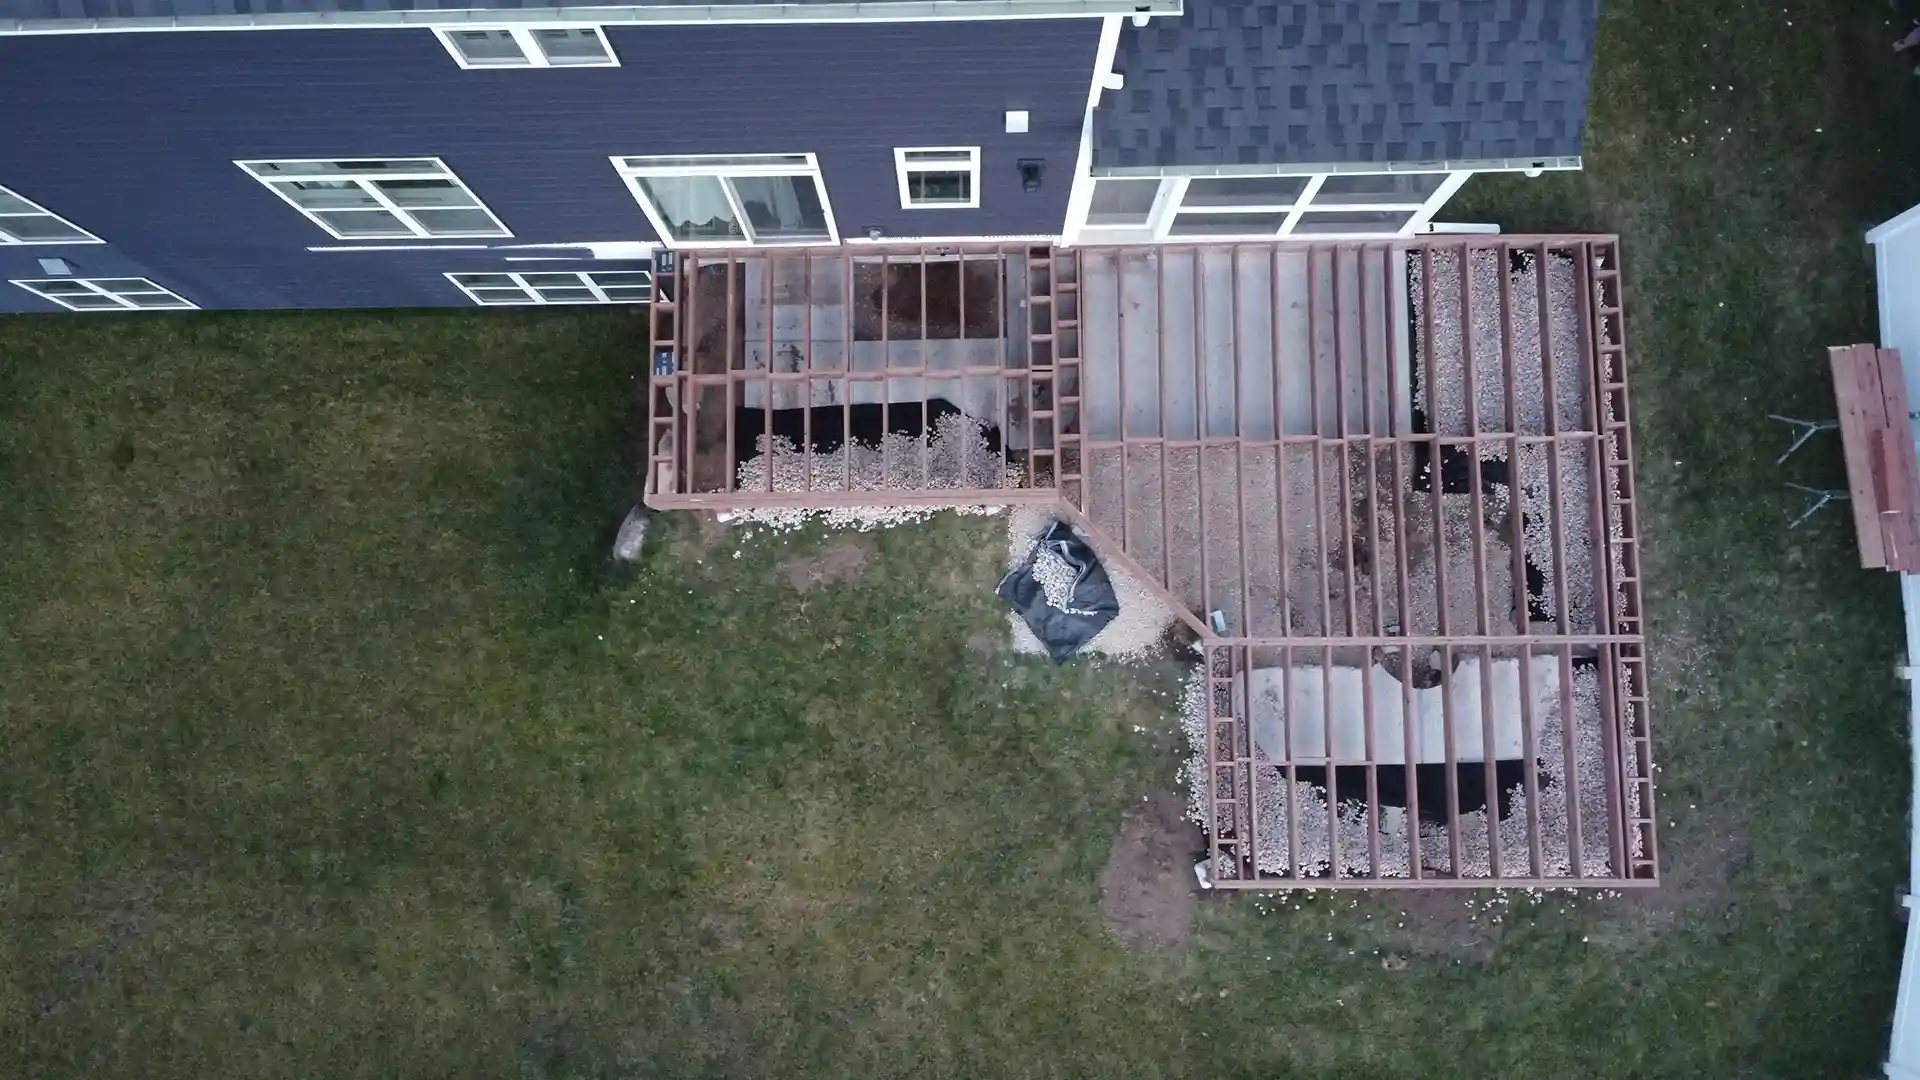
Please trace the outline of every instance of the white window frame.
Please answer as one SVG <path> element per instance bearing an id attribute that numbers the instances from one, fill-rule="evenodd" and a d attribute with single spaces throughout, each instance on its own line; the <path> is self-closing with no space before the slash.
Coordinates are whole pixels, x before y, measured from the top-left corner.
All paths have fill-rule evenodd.
<path id="1" fill-rule="evenodd" d="M 840 234 L 815 153 L 758 154 L 619 155 L 609 158 L 666 247 L 674 249 L 721 249 L 735 247 L 839 246 Z M 729 178 L 749 176 L 810 177 L 815 185 L 829 234 L 824 240 L 756 240 L 744 208 Z M 653 176 L 700 176 L 720 179 L 722 188 L 745 235 L 739 239 L 697 240 L 677 240 L 638 182 L 641 178 Z M 684 162 L 706 159 L 714 163 L 710 168 L 697 165 L 633 165 L 647 160 Z M 805 158 L 804 165 L 785 163 L 792 158 Z"/>
<path id="2" fill-rule="evenodd" d="M 1154 199 L 1146 213 L 1145 220 L 1139 223 L 1096 223 L 1085 219 L 1091 217 L 1092 185 L 1103 179 L 1156 180 L 1152 177 L 1122 177 L 1108 178 L 1094 177 L 1089 185 L 1087 204 L 1083 211 L 1082 230 L 1103 233 L 1131 233 L 1136 234 L 1152 229 L 1159 220 L 1178 186 L 1169 178 L 1160 178 Z"/>
<path id="3" fill-rule="evenodd" d="M 56 245 L 65 244 L 96 244 L 105 242 L 98 237 L 58 214 L 54 213 L 41 204 L 8 187 L 0 186 L 0 193 L 26 204 L 35 212 L 24 214 L 0 214 L 0 246 Z M 23 239 L 7 231 L 7 220 L 17 217 L 35 218 L 44 216 L 82 234 L 84 239 Z"/>
<path id="4" fill-rule="evenodd" d="M 617 67 L 621 64 L 602 25 L 594 23 L 549 22 L 530 25 L 487 24 L 481 23 L 433 28 L 433 32 L 461 69 L 470 70 L 523 70 L 531 68 L 568 69 Z M 591 62 L 555 63 L 550 60 L 535 35 L 535 31 L 544 29 L 571 30 L 593 30 L 605 53 L 605 59 Z M 520 49 L 524 63 L 477 63 L 470 60 L 452 37 L 460 31 L 503 31 L 510 34 Z"/>
<path id="5" fill-rule="evenodd" d="M 981 183 L 981 147 L 899 147 L 894 149 L 900 201 L 902 209 L 950 210 L 955 209 L 976 209 L 980 206 Z M 914 173 L 946 173 L 963 172 L 968 174 L 968 200 L 927 202 L 913 200 L 909 189 L 909 176 Z M 966 155 L 964 164 L 953 160 L 916 162 L 909 160 L 909 154 L 933 154 Z"/>
<path id="6" fill-rule="evenodd" d="M 268 189 L 271 193 L 337 239 L 352 241 L 387 239 L 459 239 L 479 237 L 511 238 L 513 234 L 502 221 L 440 157 L 373 157 L 340 156 L 327 158 L 235 160 L 234 164 Z M 497 231 L 468 231 L 435 233 L 415 220 L 410 211 L 399 206 L 377 188 L 376 182 L 383 180 L 430 180 L 447 180 L 462 190 L 493 222 Z M 404 231 L 370 232 L 344 234 L 277 187 L 274 183 L 297 180 L 354 182 L 404 226 Z M 350 161 L 432 161 L 434 168 L 363 174 L 337 173 L 292 176 L 257 172 L 256 167 L 275 165 L 331 164 Z"/>
<path id="7" fill-rule="evenodd" d="M 604 304 L 611 305 L 645 304 L 652 300 L 633 301 L 613 299 L 606 294 L 604 287 L 592 278 L 600 273 L 646 274 L 649 281 L 648 288 L 652 289 L 652 273 L 646 269 L 625 269 L 594 271 L 504 271 L 494 270 L 446 272 L 444 276 L 478 306 L 563 306 Z M 585 300 L 551 300 L 541 295 L 539 291 L 525 280 L 526 274 L 565 274 L 577 278 L 583 286 L 593 293 L 594 298 Z M 459 279 L 481 275 L 509 277 L 525 294 L 524 300 L 499 300 L 483 298 Z"/>
<path id="8" fill-rule="evenodd" d="M 65 277 L 57 278 L 11 279 L 10 283 L 68 310 L 83 313 L 92 313 L 122 311 L 166 311 L 199 310 L 198 306 L 147 278 L 135 276 L 120 277 L 82 278 Z M 41 291 L 35 286 L 69 283 L 82 285 L 95 295 L 106 297 L 120 306 L 114 308 L 80 307 L 70 304 L 61 296 Z M 142 281 L 152 288 L 119 292 L 100 287 L 97 281 Z M 136 296 L 164 296 L 178 302 L 162 305 L 141 305 L 130 302 L 125 297 Z"/>
<path id="9" fill-rule="evenodd" d="M 1425 230 L 1434 216 L 1472 175 L 1473 171 L 1400 169 L 1286 174 L 1270 172 L 1234 173 L 1163 177 L 1145 225 L 1082 224 L 1074 242 L 1101 242 L 1104 236 L 1149 234 L 1151 242 L 1199 243 L 1268 241 L 1278 239 L 1335 240 L 1385 239 L 1411 237 Z M 1198 179 L 1266 178 L 1290 175 L 1306 180 L 1300 194 L 1282 202 L 1225 206 L 1185 206 L 1190 183 Z M 1439 175 L 1445 176 L 1433 193 L 1423 199 L 1327 202 L 1319 200 L 1322 187 L 1332 176 Z M 1181 234 L 1175 231 L 1181 212 L 1226 215 L 1243 214 L 1249 217 L 1286 215 L 1278 230 L 1253 229 L 1240 233 Z M 1343 212 L 1388 212 L 1408 214 L 1407 220 L 1394 231 L 1300 232 L 1301 223 L 1310 223 L 1316 214 Z M 1095 177 L 1094 184 L 1103 179 L 1136 179 L 1140 177 Z"/>

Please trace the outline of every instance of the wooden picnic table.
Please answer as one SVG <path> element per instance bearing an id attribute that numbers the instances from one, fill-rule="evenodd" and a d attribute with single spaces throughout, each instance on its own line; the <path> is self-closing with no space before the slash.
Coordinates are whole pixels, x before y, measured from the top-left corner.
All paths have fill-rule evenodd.
<path id="1" fill-rule="evenodd" d="M 1829 351 L 1846 471 L 1862 566 L 1920 573 L 1920 464 L 1917 460 L 1899 351 L 1867 345 L 1830 347 Z"/>

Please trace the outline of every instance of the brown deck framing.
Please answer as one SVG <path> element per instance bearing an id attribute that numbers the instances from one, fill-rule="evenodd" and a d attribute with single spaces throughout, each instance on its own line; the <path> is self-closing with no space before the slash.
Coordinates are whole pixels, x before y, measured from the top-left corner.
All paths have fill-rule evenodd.
<path id="1" fill-rule="evenodd" d="M 1030 245 L 895 248 L 876 245 L 859 249 L 685 252 L 666 287 L 671 299 L 654 305 L 649 355 L 668 357 L 669 371 L 649 380 L 648 503 L 659 508 L 716 508 L 777 505 L 970 504 L 1055 500 L 1056 380 L 1075 377 L 1078 331 L 1072 254 Z M 921 434 L 941 424 L 929 402 L 951 402 L 993 434 L 999 449 L 973 455 L 957 476 L 941 476 Z M 741 462 L 765 449 L 741 438 L 743 424 L 750 435 L 778 431 L 791 485 L 781 486 L 770 467 L 743 486 Z M 880 452 L 861 474 L 852 453 L 837 452 L 857 436 Z M 892 455 L 911 448 L 918 460 L 903 463 Z M 881 440 L 880 431 L 912 434 Z"/>
<path id="2" fill-rule="evenodd" d="M 1646 674 L 1619 251 L 1612 236 L 1515 237 L 1062 249 L 1025 244 L 683 252 L 650 316 L 646 501 L 661 509 L 1049 503 L 1163 597 L 1201 640 L 1205 655 L 1205 790 L 1214 881 L 1222 888 L 1649 885 L 1657 881 Z M 950 403 L 985 438 L 945 465 L 935 401 Z M 786 443 L 741 438 L 776 431 Z"/>

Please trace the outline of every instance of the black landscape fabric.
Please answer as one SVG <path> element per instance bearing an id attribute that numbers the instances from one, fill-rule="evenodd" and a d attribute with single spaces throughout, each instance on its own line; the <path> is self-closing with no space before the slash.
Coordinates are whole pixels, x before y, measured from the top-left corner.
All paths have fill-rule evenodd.
<path id="1" fill-rule="evenodd" d="M 1118 616 L 1119 603 L 1110 579 L 1091 546 L 1065 522 L 1055 521 L 1024 560 L 1001 579 L 997 591 L 1025 621 L 1056 662 L 1063 662 L 1076 653 Z M 1042 585 L 1033 572 L 1035 561 L 1045 551 L 1055 552 L 1076 574 L 1067 611 L 1050 605 Z"/>

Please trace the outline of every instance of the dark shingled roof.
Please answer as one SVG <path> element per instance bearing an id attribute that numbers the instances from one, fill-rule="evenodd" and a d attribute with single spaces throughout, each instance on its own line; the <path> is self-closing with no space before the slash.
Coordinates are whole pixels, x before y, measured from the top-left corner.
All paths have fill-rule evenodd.
<path id="1" fill-rule="evenodd" d="M 1093 163 L 1096 168 L 1293 164 L 1390 163 L 1576 156 L 1580 151 L 1599 0 L 1186 0 L 1184 16 L 1153 19 L 1145 28 L 1123 27 L 1114 68 L 1126 78 L 1123 91 L 1105 91 L 1094 124 Z"/>
<path id="2" fill-rule="evenodd" d="M 831 3 L 844 6 L 852 0 L 0 0 L 0 20 L 187 18 L 217 16 L 454 11 L 613 7 L 631 8 L 728 7 L 781 3 L 800 6 Z M 984 5 L 995 5 L 999 0 L 978 0 Z"/>

